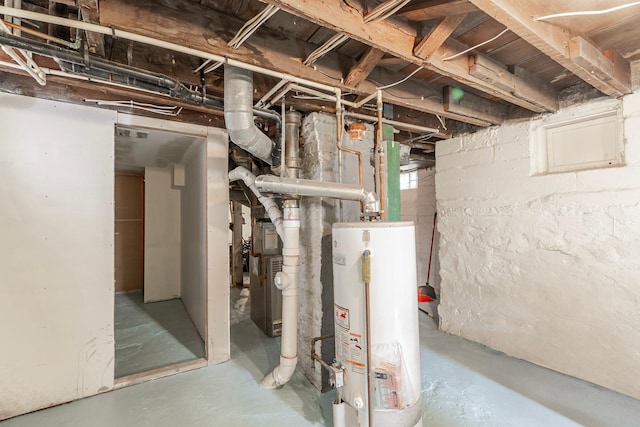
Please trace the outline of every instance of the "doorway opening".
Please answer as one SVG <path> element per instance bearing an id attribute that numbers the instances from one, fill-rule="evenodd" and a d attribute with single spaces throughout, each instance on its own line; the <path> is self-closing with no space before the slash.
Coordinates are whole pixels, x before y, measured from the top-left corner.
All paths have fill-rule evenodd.
<path id="1" fill-rule="evenodd" d="M 206 310 L 207 292 L 206 191 L 207 185 L 205 137 L 119 124 L 115 128 L 115 306 L 114 314 L 115 356 L 115 378 L 120 381 L 137 375 L 167 369 L 206 358 L 205 341 L 207 330 Z"/>

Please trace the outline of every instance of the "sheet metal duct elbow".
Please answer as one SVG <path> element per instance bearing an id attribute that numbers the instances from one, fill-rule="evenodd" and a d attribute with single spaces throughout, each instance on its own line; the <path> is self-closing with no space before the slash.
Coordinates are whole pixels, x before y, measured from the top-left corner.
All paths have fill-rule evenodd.
<path id="1" fill-rule="evenodd" d="M 272 165 L 273 141 L 255 126 L 253 106 L 253 72 L 228 65 L 224 66 L 224 113 L 227 132 L 234 143 L 255 156 Z"/>

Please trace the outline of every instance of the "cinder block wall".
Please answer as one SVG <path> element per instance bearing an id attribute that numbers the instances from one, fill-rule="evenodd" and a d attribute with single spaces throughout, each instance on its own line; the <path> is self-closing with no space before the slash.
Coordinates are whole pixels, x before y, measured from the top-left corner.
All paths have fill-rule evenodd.
<path id="1" fill-rule="evenodd" d="M 427 281 L 427 276 L 433 226 L 434 215 L 436 211 L 435 182 L 435 168 L 418 170 L 418 187 L 415 189 L 401 190 L 401 220 L 406 221 L 413 221 L 415 225 L 416 235 L 417 269 L 417 284 L 424 285 Z M 436 228 L 430 279 L 429 284 L 439 290 L 440 283 L 438 254 L 439 242 L 439 233 Z"/>
<path id="2" fill-rule="evenodd" d="M 436 192 L 439 216 L 440 246 L 441 303 L 439 309 L 442 329 L 534 363 L 587 380 L 640 399 L 640 276 L 640 93 L 633 93 L 620 101 L 605 100 L 569 108 L 557 113 L 564 117 L 586 114 L 604 107 L 623 108 L 626 165 L 621 167 L 532 176 L 532 145 L 536 140 L 536 130 L 543 119 L 504 125 L 437 143 Z"/>

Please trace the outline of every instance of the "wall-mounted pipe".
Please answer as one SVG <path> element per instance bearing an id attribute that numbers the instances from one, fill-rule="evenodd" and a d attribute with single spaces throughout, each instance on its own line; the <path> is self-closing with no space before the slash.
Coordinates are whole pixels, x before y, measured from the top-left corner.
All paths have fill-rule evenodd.
<path id="1" fill-rule="evenodd" d="M 273 143 L 270 138 L 257 128 L 254 122 L 253 109 L 253 72 L 225 64 L 224 73 L 224 112 L 226 128 L 230 137 L 233 142 L 253 155 L 272 165 Z"/>
<path id="2" fill-rule="evenodd" d="M 263 175 L 256 177 L 255 184 L 259 191 L 264 191 L 285 194 L 290 194 L 303 196 L 322 197 L 326 197 L 347 200 L 361 201 L 364 205 L 364 212 L 370 214 L 379 212 L 380 203 L 375 193 L 356 185 L 298 179 L 283 178 L 271 175 Z"/>
<path id="3" fill-rule="evenodd" d="M 256 176 L 244 167 L 237 167 L 229 173 L 229 181 L 242 180 L 258 199 L 258 200 L 264 207 L 272 223 L 273 223 L 280 238 L 284 240 L 283 219 L 283 215 L 278 206 L 274 200 L 261 194 L 255 185 Z"/>

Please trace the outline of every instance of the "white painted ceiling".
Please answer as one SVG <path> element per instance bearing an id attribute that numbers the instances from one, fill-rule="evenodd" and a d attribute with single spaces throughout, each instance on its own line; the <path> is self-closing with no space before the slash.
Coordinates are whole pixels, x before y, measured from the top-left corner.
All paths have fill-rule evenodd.
<path id="1" fill-rule="evenodd" d="M 195 142 L 203 142 L 203 138 L 194 136 L 162 131 L 129 127 L 118 125 L 115 131 L 115 168 L 119 171 L 128 171 L 143 172 L 145 167 L 166 167 L 170 165 L 183 163 L 186 153 Z"/>

